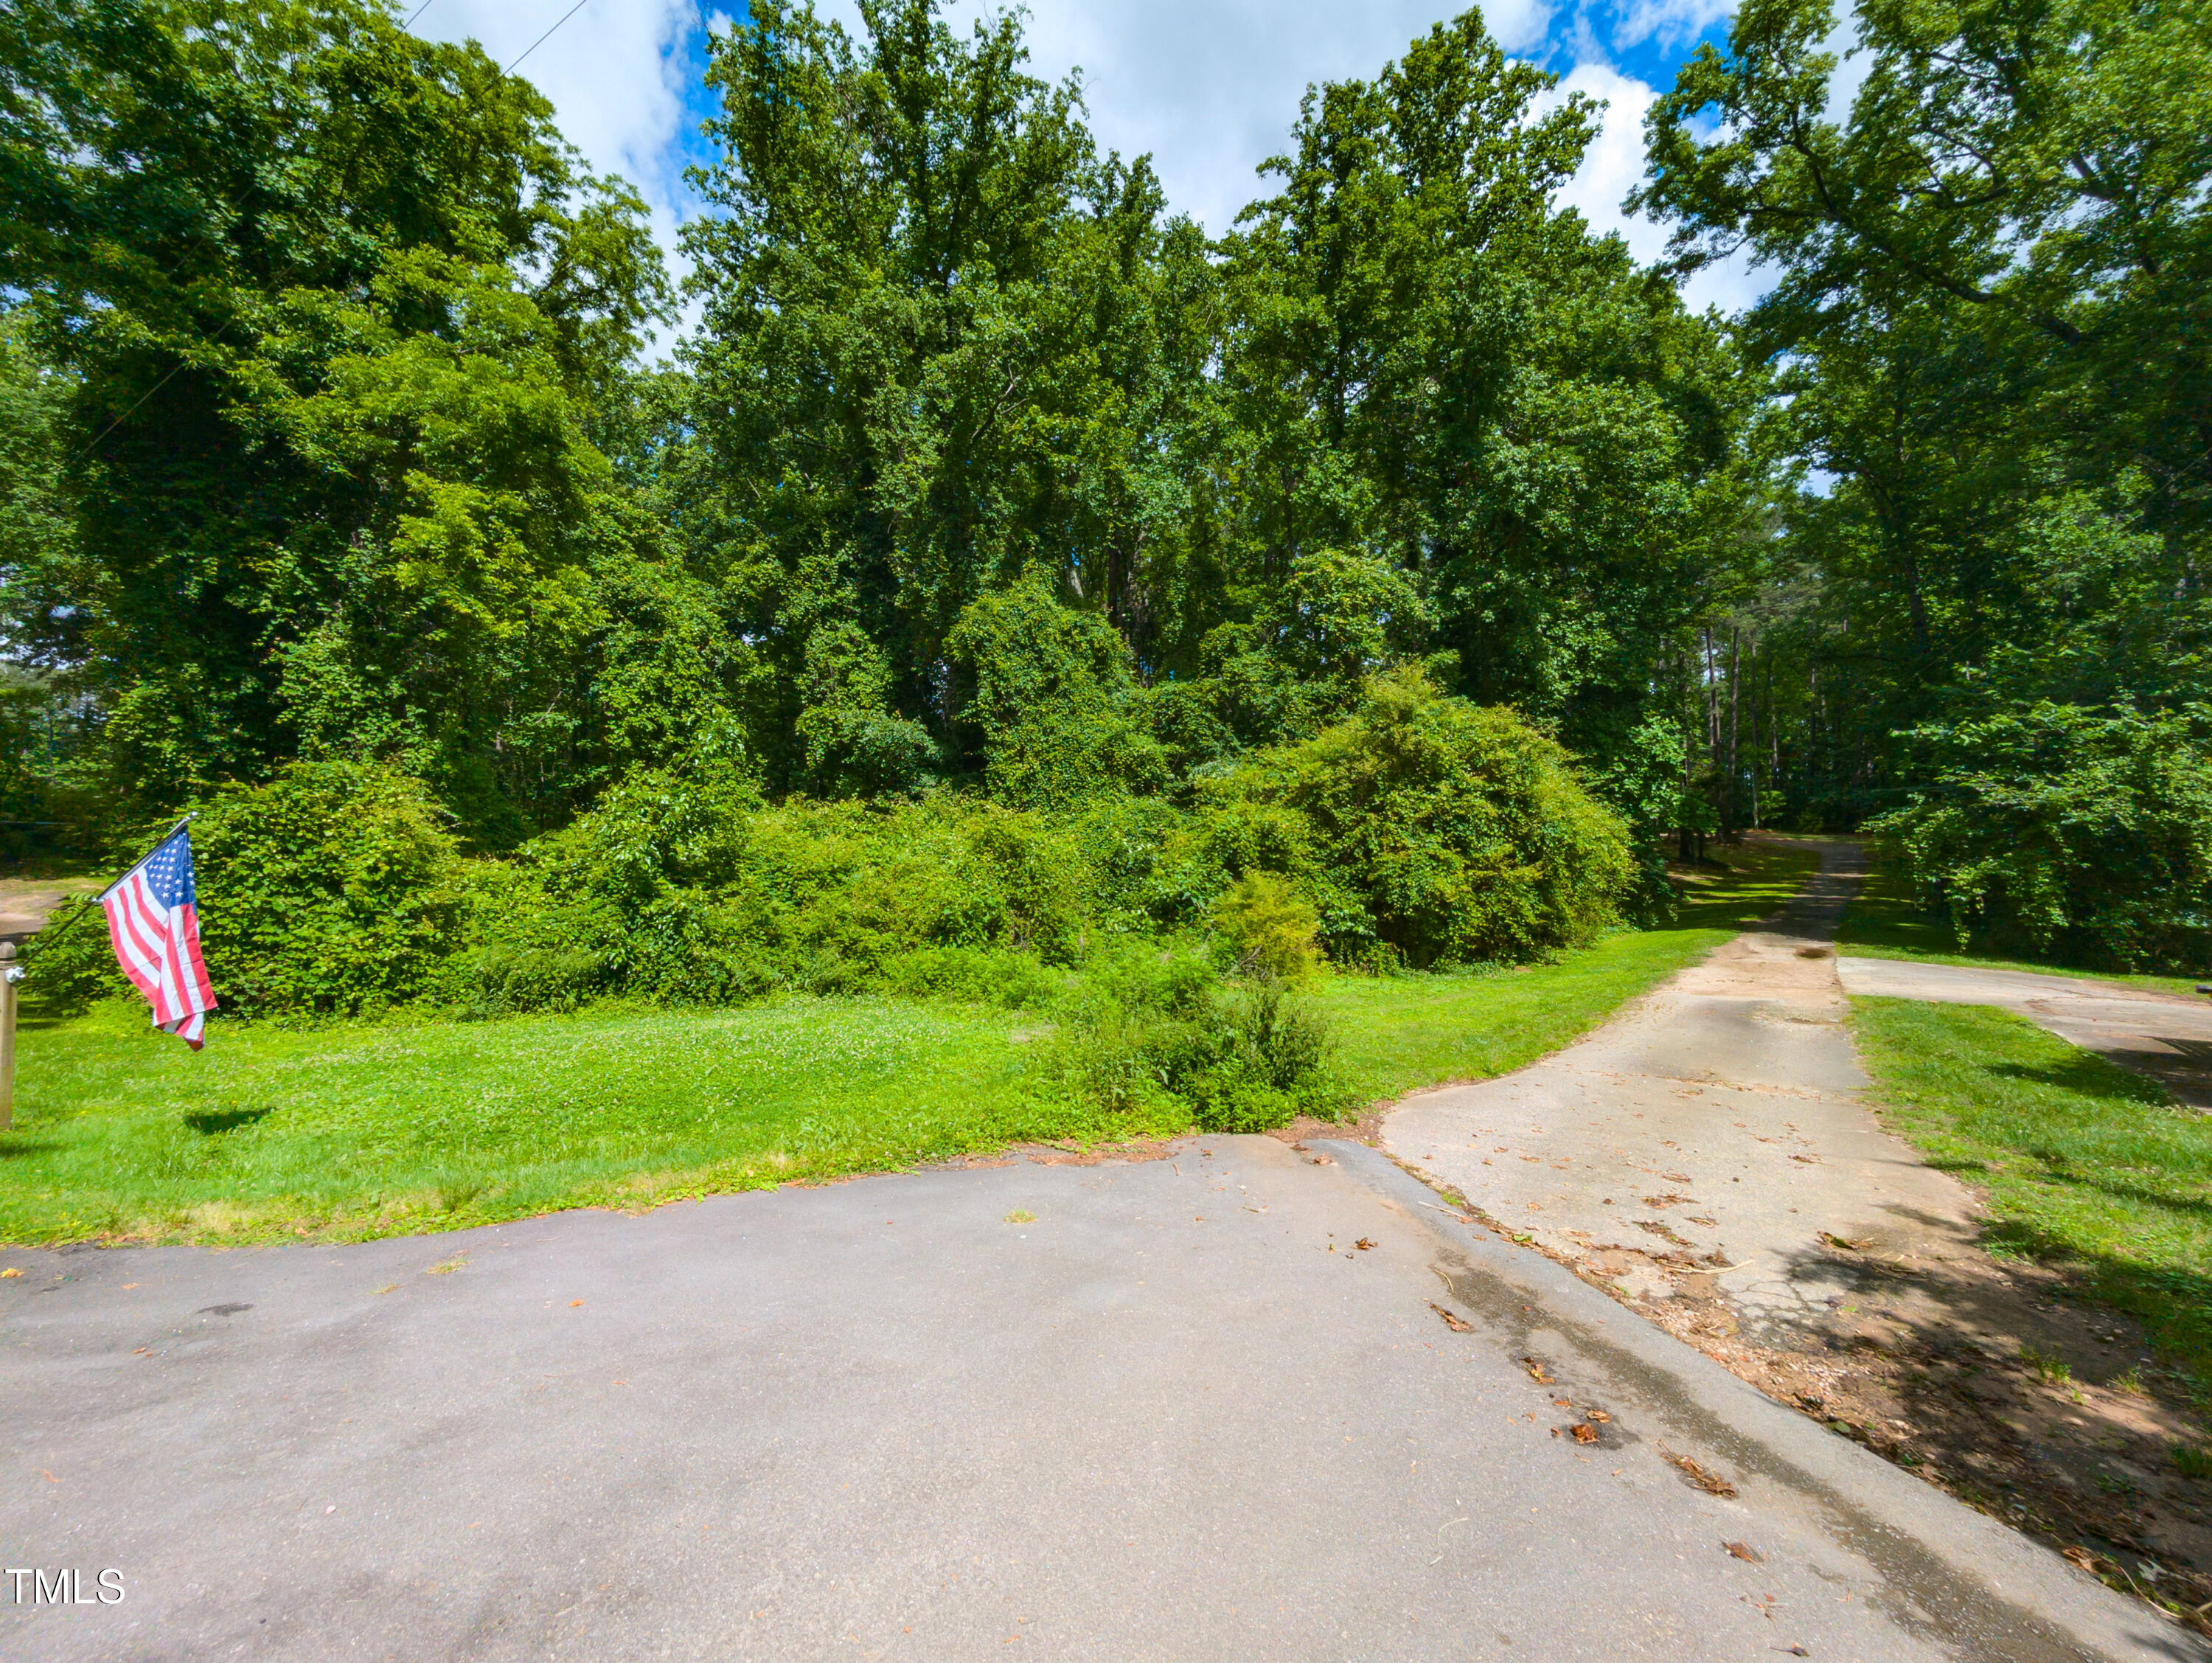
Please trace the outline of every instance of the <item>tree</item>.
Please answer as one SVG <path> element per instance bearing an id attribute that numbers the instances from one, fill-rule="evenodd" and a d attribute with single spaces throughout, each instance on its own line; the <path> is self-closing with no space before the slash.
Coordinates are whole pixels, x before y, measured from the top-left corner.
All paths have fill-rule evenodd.
<path id="1" fill-rule="evenodd" d="M 374 752 L 427 774 L 479 834 L 502 841 L 550 811 L 585 722 L 574 693 L 599 616 L 589 571 L 643 533 L 586 429 L 666 295 L 635 193 L 581 174 L 534 88 L 497 70 L 478 48 L 419 41 L 372 0 L 303 0 L 247 9 L 213 0 L 63 0 L 0 17 L 0 274 L 33 340 L 71 384 L 70 536 L 11 574 L 12 632 L 36 661 L 70 668 L 105 704 L 104 751 L 116 789 L 136 801 L 167 804 L 206 779 L 255 777 L 290 752 Z"/>
<path id="2" fill-rule="evenodd" d="M 1703 47 L 1648 117 L 1649 175 L 1634 204 L 1673 216 L 1678 270 L 1747 249 L 1779 279 L 1743 322 L 1750 352 L 1777 368 L 1797 453 L 1829 478 L 1793 505 L 1769 603 L 1790 596 L 1778 640 L 1795 662 L 1795 811 L 1844 825 L 1881 809 L 1894 849 L 1930 895 L 1956 890 L 1985 923 L 2016 906 L 2039 940 L 2110 958 L 2179 953 L 2199 896 L 2186 860 L 2135 857 L 2124 813 L 2063 815 L 2064 836 L 2032 830 L 2027 804 L 2066 804 L 2115 773 L 2122 751 L 2136 783 L 2197 779 L 2207 685 L 2205 570 L 2212 502 L 2212 18 L 2200 6 L 2121 5 L 2115 0 L 1865 0 L 1855 15 L 1866 75 L 1846 113 L 1830 110 L 1832 12 L 1826 0 L 1753 0 L 1736 17 L 1726 51 Z M 1955 851 L 1966 825 L 2028 850 L 2039 875 L 1990 904 Z M 2089 925 L 2050 911 L 2068 891 L 2126 925 Z M 2129 785 L 2147 803 L 2167 785 Z"/>
<path id="3" fill-rule="evenodd" d="M 1555 78 L 1506 58 L 1472 11 L 1417 40 L 1374 81 L 1334 83 L 1308 94 L 1289 154 L 1269 163 L 1282 188 L 1247 210 L 1226 248 L 1232 325 L 1223 374 L 1237 415 L 1235 569 L 1261 603 L 1352 549 L 1412 587 L 1420 606 L 1394 609 L 1408 649 L 1455 654 L 1460 686 L 1481 703 L 1512 704 L 1609 764 L 1638 745 L 1662 655 L 1726 561 L 1749 488 L 1733 466 L 1751 398 L 1722 329 L 1685 313 L 1670 284 L 1637 269 L 1617 238 L 1594 238 L 1578 216 L 1550 205 L 1595 131 L 1595 107 L 1577 95 L 1539 109 Z"/>
<path id="4" fill-rule="evenodd" d="M 777 784 L 832 783 L 829 752 L 918 727 L 958 773 L 982 765 L 947 639 L 972 602 L 1037 572 L 1063 605 L 1105 617 L 1139 655 L 1176 639 L 1176 592 L 1190 562 L 1193 477 L 1177 454 L 1208 344 L 1192 296 L 1208 283 L 1201 241 L 1187 222 L 1170 222 L 1148 163 L 1097 156 L 1084 124 L 1078 83 L 1053 88 L 1024 73 L 1018 16 L 1006 14 L 956 36 L 927 0 L 863 0 L 865 40 L 777 0 L 716 39 L 708 78 L 723 101 L 708 129 L 721 155 L 694 178 L 719 211 L 686 228 L 706 324 L 689 357 L 698 382 L 678 498 L 696 563 L 713 575 L 728 629 L 758 647 L 765 673 L 749 707 L 751 729 Z"/>

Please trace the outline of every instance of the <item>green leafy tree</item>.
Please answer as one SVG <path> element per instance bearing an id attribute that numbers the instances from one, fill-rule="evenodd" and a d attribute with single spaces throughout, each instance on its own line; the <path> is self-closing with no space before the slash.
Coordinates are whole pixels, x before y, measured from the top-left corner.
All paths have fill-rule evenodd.
<path id="1" fill-rule="evenodd" d="M 771 0 L 716 40 L 708 79 L 722 102 L 708 131 L 721 153 L 696 180 L 717 210 L 686 228 L 706 326 L 690 357 L 697 379 L 693 438 L 674 465 L 682 511 L 733 631 L 759 645 L 768 672 L 748 709 L 772 780 L 825 788 L 915 773 L 925 731 L 959 773 L 981 765 L 946 643 L 970 605 L 1037 570 L 1074 609 L 1105 618 L 1140 653 L 1168 637 L 1189 554 L 1193 480 L 1176 448 L 1209 344 L 1195 300 L 1207 281 L 1201 241 L 1187 222 L 1168 221 L 1149 165 L 1096 155 L 1074 82 L 1054 88 L 1024 73 L 1018 15 L 1003 15 L 957 36 L 927 0 L 864 0 L 862 40 L 799 6 Z M 864 665 L 849 643 L 860 638 L 880 655 Z"/>
<path id="2" fill-rule="evenodd" d="M 469 46 L 420 41 L 371 0 L 307 0 L 248 8 L 216 0 L 66 0 L 0 16 L 0 272 L 39 347 L 70 381 L 72 537 L 18 569 L 9 586 L 16 637 L 31 652 L 76 670 L 106 704 L 105 746 L 116 788 L 141 801 L 172 802 L 208 778 L 255 777 L 294 751 L 386 754 L 431 777 L 481 835 L 502 839 L 559 805 L 558 777 L 581 747 L 586 645 L 602 621 L 590 574 L 596 559 L 636 544 L 644 530 L 587 431 L 595 402 L 619 387 L 642 326 L 665 305 L 665 283 L 634 192 L 580 174 L 540 94 Z"/>
<path id="3" fill-rule="evenodd" d="M 1224 375 L 1236 414 L 1235 570 L 1256 613 L 1332 569 L 1340 586 L 1346 549 L 1408 588 L 1407 598 L 1358 606 L 1392 637 L 1324 651 L 1352 659 L 1443 649 L 1455 655 L 1461 687 L 1480 701 L 1512 704 L 1584 746 L 1629 745 L 1652 703 L 1657 660 L 1697 609 L 1747 487 L 1733 464 L 1752 395 L 1720 329 L 1685 312 L 1668 283 L 1633 265 L 1619 240 L 1594 238 L 1578 216 L 1551 206 L 1595 131 L 1595 107 L 1577 95 L 1539 109 L 1556 79 L 1505 56 L 1473 11 L 1416 40 L 1373 81 L 1333 83 L 1308 94 L 1289 154 L 1269 163 L 1281 189 L 1249 210 L 1226 250 L 1231 320 Z M 1293 628 L 1286 659 L 1309 653 Z"/>
<path id="4" fill-rule="evenodd" d="M 2174 950 L 2201 908 L 2185 858 L 2144 853 L 2155 810 L 2201 768 L 2203 740 L 2192 712 L 2207 697 L 2205 560 L 2212 527 L 2212 21 L 2200 6 L 2126 6 L 2112 0 L 1864 0 L 1854 15 L 1863 78 L 1847 110 L 1832 107 L 1833 11 L 1825 0 L 1754 0 L 1736 16 L 1726 49 L 1703 47 L 1648 117 L 1650 174 L 1636 204 L 1672 217 L 1679 268 L 1747 251 L 1778 279 L 1742 323 L 1748 351 L 1777 365 L 1796 451 L 1829 478 L 1793 506 L 1760 595 L 1765 681 L 1725 677 L 1764 722 L 1767 782 L 1805 819 L 1846 825 L 1880 811 L 1926 894 L 2014 939 L 2107 961 Z M 2087 792 L 2111 789 L 2111 813 L 2089 812 Z"/>

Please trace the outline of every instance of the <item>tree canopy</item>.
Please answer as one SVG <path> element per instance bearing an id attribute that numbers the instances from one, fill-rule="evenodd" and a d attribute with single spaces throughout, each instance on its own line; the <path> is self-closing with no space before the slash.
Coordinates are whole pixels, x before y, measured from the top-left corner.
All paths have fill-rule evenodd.
<path id="1" fill-rule="evenodd" d="M 1660 857 L 1749 825 L 1875 830 L 1958 924 L 2105 961 L 2183 963 L 2212 951 L 2212 868 L 2190 835 L 2207 730 L 2205 559 L 2212 490 L 2212 23 L 2202 7 L 2095 0 L 1863 0 L 1850 17 L 1857 90 L 1841 108 L 1830 0 L 1750 0 L 1651 109 L 1639 209 L 1670 223 L 1668 258 L 1646 265 L 1559 202 L 1597 132 L 1597 107 L 1502 50 L 1473 9 L 1430 29 L 1370 76 L 1311 87 L 1235 226 L 1212 238 L 1168 202 L 1151 161 L 1100 149 L 1080 88 L 1030 72 L 1018 12 L 955 28 L 932 0 L 863 0 L 851 32 L 799 0 L 760 0 L 711 39 L 699 212 L 682 232 L 698 327 L 647 358 L 676 302 L 634 190 L 584 168 L 536 89 L 480 51 L 417 40 L 384 0 L 64 0 L 0 14 L 0 604 L 9 642 L 0 800 L 64 841 L 326 764 L 364 765 L 475 854 L 550 848 L 605 809 L 727 776 L 753 805 L 969 806 L 1123 830 L 1156 861 L 1203 847 L 1212 886 L 1147 917 L 1314 919 L 1330 951 L 1431 959 L 1535 950 L 1626 907 L 1664 905 Z M 1741 252 L 1772 284 L 1740 318 L 1686 308 L 1683 274 Z M 1443 771 L 1414 789 L 1357 785 L 1413 765 L 1409 745 Z"/>

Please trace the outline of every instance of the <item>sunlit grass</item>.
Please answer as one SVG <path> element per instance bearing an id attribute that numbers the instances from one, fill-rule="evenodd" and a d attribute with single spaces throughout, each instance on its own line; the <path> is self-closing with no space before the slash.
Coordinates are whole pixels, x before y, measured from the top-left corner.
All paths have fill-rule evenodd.
<path id="1" fill-rule="evenodd" d="M 67 1021 L 27 1022 L 21 1038 L 16 1131 L 0 1136 L 0 1241 L 116 1240 L 252 1241 L 302 1235 L 344 1239 L 467 1226 L 580 1205 L 640 1206 L 677 1197 L 827 1179 L 1042 1139 L 1091 1139 L 1181 1129 L 1106 1115 L 1048 1087 L 1031 1064 L 1042 1019 L 969 1006 L 885 999 L 786 997 L 728 1011 L 603 1009 L 488 1022 L 358 1025 L 309 1029 L 218 1023 L 201 1054 L 149 1030 L 143 1006 L 112 1004 Z M 1504 1071 L 1560 1045 L 1788 897 L 1812 862 L 1799 851 L 1749 849 L 1706 874 L 1677 928 L 1619 934 L 1545 965 L 1497 972 L 1325 978 L 1316 996 L 1336 1033 L 1338 1067 L 1355 1101 L 1364 1104 L 1425 1085 Z"/>
<path id="2" fill-rule="evenodd" d="M 1024 1046 L 1005 1014 L 883 1000 L 786 998 L 727 1012 L 605 1010 L 486 1023 L 287 1029 L 222 1025 L 200 1055 L 147 1030 L 143 1010 L 116 1004 L 21 1035 L 16 1132 L 0 1137 L 0 1240 L 19 1241 L 100 1236 L 163 1240 L 246 1240 L 300 1232 L 351 1237 L 456 1226 L 580 1204 L 617 1204 L 893 1167 L 1018 1139 L 1097 1133 L 1096 1118 L 1024 1089 Z"/>
<path id="3" fill-rule="evenodd" d="M 1891 1124 L 1923 1150 L 1933 1165 L 1955 1173 L 1985 1195 L 1992 1221 L 1991 1246 L 2079 1267 L 2094 1295 L 2142 1318 L 2159 1349 L 2212 1382 L 2212 1118 L 2173 1106 L 2160 1087 L 2001 1009 L 1887 999 L 1852 1000 L 1858 1044 Z"/>

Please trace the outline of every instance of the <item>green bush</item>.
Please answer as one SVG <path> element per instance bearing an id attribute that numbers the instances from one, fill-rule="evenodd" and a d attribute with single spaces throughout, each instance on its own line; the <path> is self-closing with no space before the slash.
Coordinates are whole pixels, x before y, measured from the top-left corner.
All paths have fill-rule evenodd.
<path id="1" fill-rule="evenodd" d="M 1304 743 L 1258 753 L 1237 770 L 1198 783 L 1226 864 L 1241 872 L 1258 864 L 1289 872 L 1319 903 L 1322 937 L 1333 958 L 1367 960 L 1381 947 L 1415 966 L 1521 959 L 1582 941 L 1617 919 L 1619 900 L 1635 881 L 1627 826 L 1578 781 L 1566 752 L 1510 712 L 1443 695 L 1418 666 L 1371 679 L 1354 714 Z"/>
<path id="2" fill-rule="evenodd" d="M 464 860 L 422 786 L 388 769 L 340 763 L 293 764 L 262 788 L 226 787 L 208 801 L 197 828 L 209 963 L 226 1008 L 275 1014 L 354 1014 L 422 998 L 467 1016 L 574 1008 L 599 997 L 723 1006 L 781 990 L 951 998 L 1057 1014 L 1056 1070 L 1108 1107 L 1180 1105 L 1216 1127 L 1265 1124 L 1327 1099 L 1326 1045 L 1290 989 L 1316 966 L 1322 940 L 1340 956 L 1421 964 L 1518 957 L 1575 939 L 1605 921 L 1627 869 L 1620 825 L 1577 785 L 1564 752 L 1510 715 L 1445 697 L 1411 669 L 1369 683 L 1352 716 L 1310 739 L 1201 776 L 1189 801 L 1099 789 L 1060 809 L 1018 807 L 939 787 L 892 798 L 765 801 L 743 755 L 705 740 L 682 770 L 633 770 L 577 819 L 504 857 Z M 33 957 L 39 987 L 70 997 L 122 990 L 100 931 L 64 934 Z M 1001 636 L 990 697 L 1011 711 L 1029 688 L 1022 642 L 1071 625 L 1035 594 L 990 624 Z M 1101 652 L 1086 685 L 1112 682 L 1117 661 Z"/>
<path id="3" fill-rule="evenodd" d="M 945 643 L 948 665 L 967 688 L 960 725 L 986 757 L 985 782 L 994 800 L 1021 807 L 1065 808 L 1094 797 L 1159 790 L 1169 780 L 1168 752 L 1145 728 L 1126 642 L 1103 616 L 1061 605 L 1043 573 L 1033 571 L 1018 582 L 980 597 L 965 609 Z"/>
<path id="4" fill-rule="evenodd" d="M 202 802 L 191 831 L 203 954 L 222 1009 L 270 1015 L 358 1015 L 415 999 L 430 987 L 461 925 L 463 866 L 454 838 L 419 783 L 389 769 L 345 761 L 291 763 L 264 786 L 227 785 Z M 116 966 L 102 920 L 94 915 L 65 929 L 74 908 L 30 945 L 27 992 L 65 1008 L 104 994 L 132 992 Z M 167 823 L 144 829 L 139 843 L 150 846 Z"/>
<path id="5" fill-rule="evenodd" d="M 1139 1116 L 1166 1110 L 1173 1119 L 1220 1131 L 1262 1130 L 1304 1112 L 1327 1116 L 1341 1106 L 1342 1093 L 1330 1064 L 1330 1043 L 1318 1015 L 1279 982 L 1264 978 L 1224 985 L 1207 956 L 1194 948 L 1131 942 L 1100 953 L 1071 989 L 1057 1012 L 1060 1026 L 1043 1060 L 1046 1074 L 1103 1110 Z"/>
<path id="6" fill-rule="evenodd" d="M 772 807 L 738 774 L 702 778 L 658 772 L 637 774 L 608 792 L 597 809 L 479 878 L 476 937 L 453 970 L 448 996 L 481 1013 L 563 1006 L 595 990 L 665 1002 L 727 1004 L 779 989 L 827 993 L 878 990 L 938 994 L 1001 980 L 1024 1002 L 1050 996 L 1046 965 L 1071 962 L 1090 917 L 1087 864 L 1064 827 L 1043 816 L 939 792 L 916 801 L 819 801 L 799 797 Z M 526 975 L 517 965 L 534 954 L 568 968 Z"/>
<path id="7" fill-rule="evenodd" d="M 1288 879 L 1278 872 L 1249 871 L 1218 897 L 1212 910 L 1213 929 L 1231 953 L 1237 970 L 1291 982 L 1303 982 L 1313 971 L 1320 956 L 1316 939 L 1320 915 L 1311 901 L 1296 891 Z"/>
<path id="8" fill-rule="evenodd" d="M 1882 856 L 1900 866 L 1924 905 L 1948 914 L 1962 947 L 1978 933 L 2000 948 L 2023 948 L 2091 966 L 2198 974 L 2212 964 L 2212 709 L 2199 705 L 2151 715 L 2124 707 L 2105 711 L 2044 703 L 1917 734 L 1933 758 L 1935 783 L 1869 825 Z"/>

